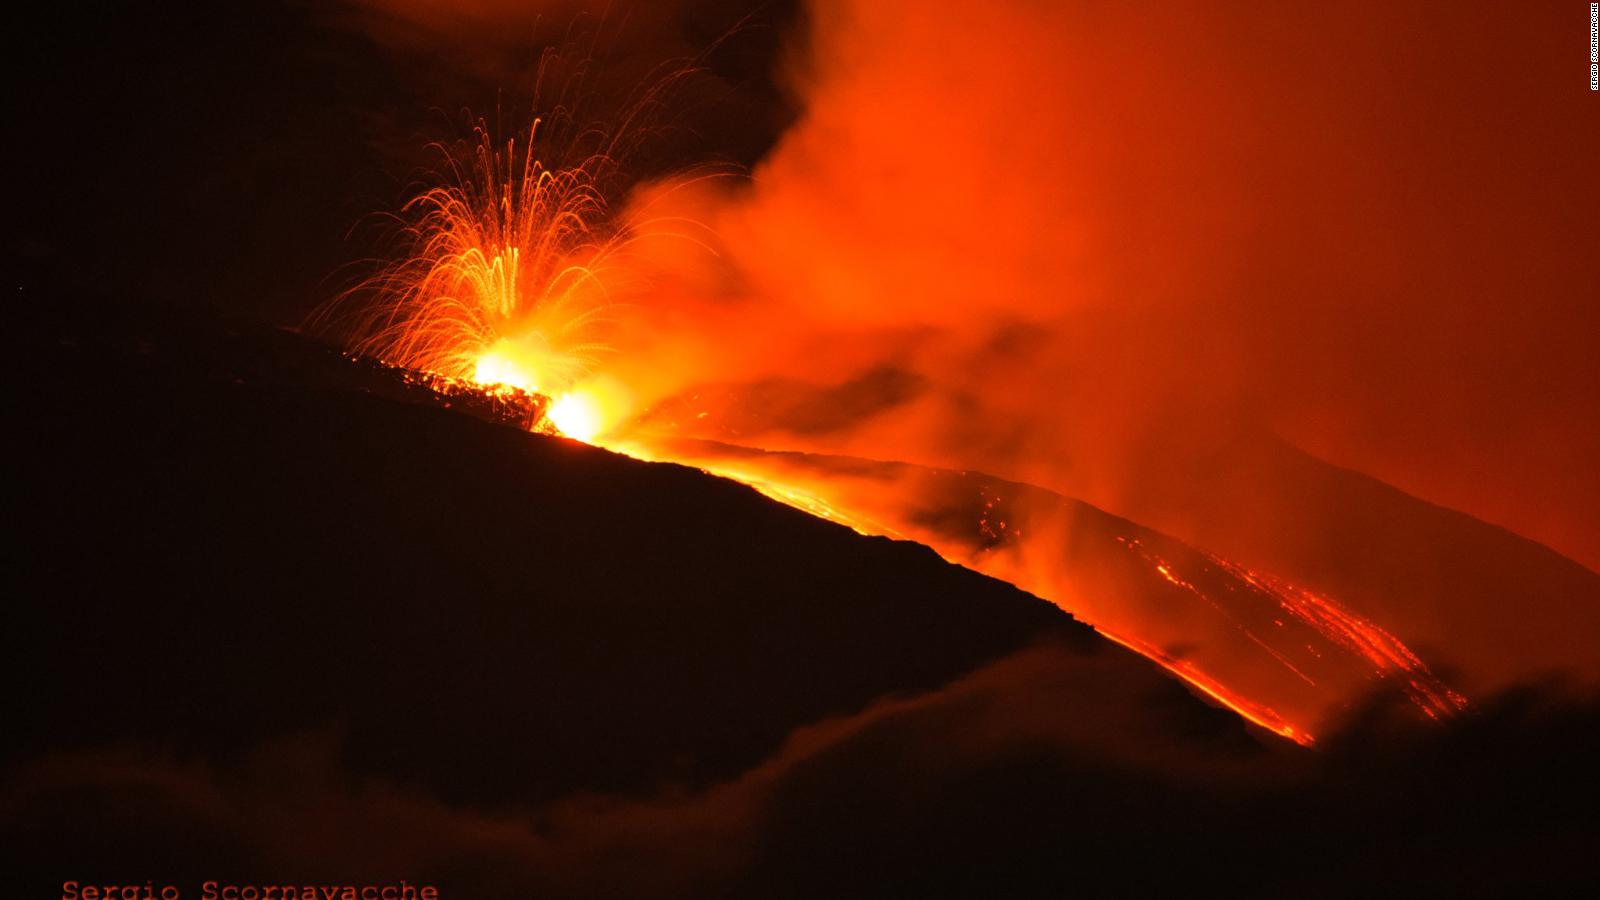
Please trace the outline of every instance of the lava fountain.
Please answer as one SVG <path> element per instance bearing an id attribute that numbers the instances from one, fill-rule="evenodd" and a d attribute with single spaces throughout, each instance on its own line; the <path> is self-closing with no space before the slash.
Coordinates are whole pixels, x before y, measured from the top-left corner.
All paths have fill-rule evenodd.
<path id="1" fill-rule="evenodd" d="M 396 215 L 400 244 L 397 259 L 326 307 L 314 325 L 332 325 L 351 336 L 351 350 L 396 365 L 495 388 L 505 387 L 554 397 L 552 409 L 567 409 L 562 395 L 592 369 L 607 349 L 600 335 L 613 304 L 607 289 L 607 270 L 626 238 L 605 229 L 606 203 L 601 186 L 617 167 L 610 147 L 597 148 L 575 164 L 551 169 L 540 160 L 542 120 L 536 120 L 522 141 L 496 142 L 483 122 L 476 124 L 474 141 L 431 146 L 443 158 L 443 183 L 420 191 Z"/>
<path id="2" fill-rule="evenodd" d="M 386 216 L 391 246 L 372 271 L 313 315 L 308 328 L 340 339 L 352 352 L 395 366 L 477 386 L 486 391 L 520 392 L 549 398 L 542 425 L 582 439 L 594 438 L 602 420 L 597 404 L 606 391 L 574 392 L 611 350 L 604 337 L 639 269 L 628 261 L 629 248 L 642 236 L 672 236 L 684 223 L 672 217 L 652 219 L 637 210 L 624 226 L 607 202 L 627 190 L 623 163 L 652 132 L 645 124 L 677 83 L 698 71 L 693 61 L 664 64 L 624 106 L 616 127 L 580 120 L 591 64 L 550 49 L 541 59 L 536 97 L 543 96 L 547 80 L 559 82 L 549 115 L 536 117 L 524 133 L 501 140 L 481 117 L 473 121 L 469 137 L 427 145 L 438 162 L 396 213 Z M 552 76 L 565 68 L 576 73 L 562 81 Z"/>

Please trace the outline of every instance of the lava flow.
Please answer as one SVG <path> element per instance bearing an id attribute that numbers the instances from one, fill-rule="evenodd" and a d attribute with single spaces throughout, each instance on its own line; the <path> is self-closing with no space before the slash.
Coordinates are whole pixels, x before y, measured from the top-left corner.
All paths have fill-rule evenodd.
<path id="1" fill-rule="evenodd" d="M 1298 743 L 1312 744 L 1316 731 L 1348 710 L 1349 704 L 1377 690 L 1395 690 L 1431 720 L 1449 716 L 1464 707 L 1467 699 L 1446 685 L 1399 638 L 1330 597 L 1238 565 L 1090 505 L 1040 488 L 976 473 L 814 454 L 766 452 L 712 441 L 666 438 L 636 431 L 615 448 L 648 458 L 683 462 L 751 485 L 770 497 L 861 531 L 924 543 L 948 560 L 1006 581 L 1049 600 L 1114 641 L 1147 656 L 1201 692 L 1259 726 Z"/>
<path id="2" fill-rule="evenodd" d="M 780 454 L 664 434 L 627 408 L 628 396 L 661 393 L 655 385 L 626 385 L 600 368 L 610 350 L 606 331 L 627 305 L 618 300 L 622 285 L 638 285 L 624 252 L 639 234 L 615 223 L 604 198 L 617 179 L 617 142 L 592 129 L 575 131 L 589 141 L 558 148 L 555 157 L 575 161 L 548 167 L 539 157 L 549 144 L 537 120 L 523 141 L 498 144 L 481 124 L 473 141 L 445 148 L 442 183 L 422 191 L 401 209 L 399 259 L 329 306 L 317 324 L 342 331 L 353 351 L 454 383 L 472 383 L 489 396 L 538 396 L 538 414 L 526 424 L 647 460 L 678 462 L 745 483 L 779 502 L 867 533 L 923 542 L 948 560 L 1004 580 L 1051 601 L 1112 639 L 1150 658 L 1204 694 L 1261 727 L 1301 744 L 1361 697 L 1386 686 L 1396 687 L 1430 718 L 1448 715 L 1466 703 L 1394 635 L 1330 598 L 1216 557 L 1067 497 L 979 474 L 806 454 Z"/>

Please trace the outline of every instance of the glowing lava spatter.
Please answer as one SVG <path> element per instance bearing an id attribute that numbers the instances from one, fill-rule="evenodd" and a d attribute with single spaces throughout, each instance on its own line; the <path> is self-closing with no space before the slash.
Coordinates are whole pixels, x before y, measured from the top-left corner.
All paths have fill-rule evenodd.
<path id="1" fill-rule="evenodd" d="M 552 48 L 541 57 L 534 100 L 551 114 L 534 120 L 524 134 L 500 140 L 481 118 L 473 124 L 470 138 L 428 145 L 440 163 L 391 221 L 391 259 L 313 315 L 308 327 L 341 339 L 351 350 L 395 366 L 495 388 L 499 385 L 552 398 L 551 418 L 564 430 L 592 433 L 599 425 L 582 400 L 566 398 L 610 351 L 605 334 L 638 270 L 626 257 L 640 237 L 665 235 L 684 224 L 676 219 L 651 220 L 638 209 L 625 222 L 613 214 L 606 198 L 624 195 L 631 186 L 622 165 L 652 132 L 645 124 L 679 82 L 699 70 L 694 59 L 663 64 L 620 107 L 614 128 L 576 117 L 592 92 L 588 81 L 594 68 L 591 59 Z"/>
<path id="2" fill-rule="evenodd" d="M 526 391 L 558 396 L 590 370 L 606 349 L 599 333 L 612 307 L 605 273 L 627 238 L 604 227 L 607 209 L 599 186 L 615 164 L 603 147 L 592 151 L 574 165 L 549 169 L 539 159 L 541 122 L 535 122 L 524 142 L 495 143 L 484 125 L 476 127 L 476 141 L 451 147 L 434 145 L 444 158 L 445 183 L 422 191 L 402 208 L 399 259 L 342 296 L 323 313 L 323 319 L 354 334 L 353 349 L 395 365 L 489 385 L 503 384 Z"/>

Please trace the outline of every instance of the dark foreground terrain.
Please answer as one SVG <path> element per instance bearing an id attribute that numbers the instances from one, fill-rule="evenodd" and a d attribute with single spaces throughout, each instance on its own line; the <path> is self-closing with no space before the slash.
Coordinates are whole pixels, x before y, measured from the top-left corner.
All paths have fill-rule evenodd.
<path id="1" fill-rule="evenodd" d="M 1244 896 L 1560 896 L 1595 887 L 1600 847 L 1593 762 L 1600 747 L 1600 707 L 1551 684 L 1482 699 L 1450 727 L 1417 730 L 1384 699 L 1310 752 L 1259 735 L 1041 600 L 942 561 L 922 546 L 859 536 L 688 468 L 643 463 L 496 424 L 386 383 L 293 335 L 91 298 L 52 296 L 28 284 L 11 388 L 13 563 L 8 566 L 3 821 L 6 897 L 57 897 L 63 881 L 176 884 L 192 897 L 206 878 L 261 884 L 406 880 L 436 884 L 444 898 L 1133 895 L 1178 891 Z"/>

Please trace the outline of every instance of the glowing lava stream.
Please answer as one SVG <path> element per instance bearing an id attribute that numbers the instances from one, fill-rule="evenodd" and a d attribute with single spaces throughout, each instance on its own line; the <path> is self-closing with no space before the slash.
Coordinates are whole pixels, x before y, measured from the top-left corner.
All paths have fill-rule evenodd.
<path id="1" fill-rule="evenodd" d="M 1085 531 L 1101 540 L 1093 552 L 1123 558 L 1130 573 L 1089 591 L 1025 561 L 1018 548 L 1058 552 L 1040 534 L 1039 521 L 979 487 L 975 527 L 966 536 L 925 526 L 928 520 L 950 520 L 950 515 L 924 515 L 931 509 L 963 519 L 962 506 L 929 485 L 889 478 L 875 485 L 893 485 L 880 495 L 851 484 L 852 476 L 825 463 L 805 473 L 777 461 L 808 456 L 727 447 L 720 458 L 705 442 L 654 440 L 633 432 L 619 439 L 600 429 L 587 442 L 643 460 L 678 463 L 742 483 L 779 502 L 862 533 L 922 543 L 950 562 L 1007 582 L 1051 602 L 1110 639 L 1150 659 L 1200 693 L 1261 728 L 1305 746 L 1315 741 L 1307 722 L 1319 721 L 1328 711 L 1383 684 L 1393 684 L 1429 719 L 1443 718 L 1465 707 L 1466 699 L 1439 680 L 1397 637 L 1333 600 L 1265 574 L 1258 573 L 1145 529 L 1110 538 L 1095 530 L 1107 522 L 1122 530 L 1138 526 L 1097 511 Z M 584 427 L 605 419 L 603 405 L 589 397 Z M 1193 654 L 1166 648 L 1197 641 L 1212 648 Z M 1170 592 L 1157 608 L 1147 605 L 1155 584 Z M 1019 523 L 1027 519 L 1031 543 L 1022 541 Z M 1069 570 L 1079 563 L 1062 556 L 1060 565 Z M 966 472 L 926 476 L 964 479 Z"/>
<path id="2" fill-rule="evenodd" d="M 775 500 L 807 513 L 850 528 L 863 535 L 887 537 L 898 540 L 910 540 L 906 535 L 865 516 L 846 511 L 814 494 L 732 466 L 710 464 L 703 460 L 687 462 L 654 452 L 637 442 L 584 441 L 606 449 L 646 461 L 679 463 L 693 466 L 711 475 L 740 482 Z M 1273 709 L 1236 694 L 1188 660 L 1174 658 L 1154 646 L 1134 638 L 1116 634 L 1092 622 L 1086 622 L 1106 638 L 1150 659 L 1203 694 L 1261 728 L 1305 746 L 1315 743 L 1313 736 L 1289 722 Z M 952 558 L 937 546 L 928 544 L 942 559 L 956 565 L 969 565 L 965 561 Z M 1050 600 L 1069 614 L 1077 615 L 1071 608 Z"/>

